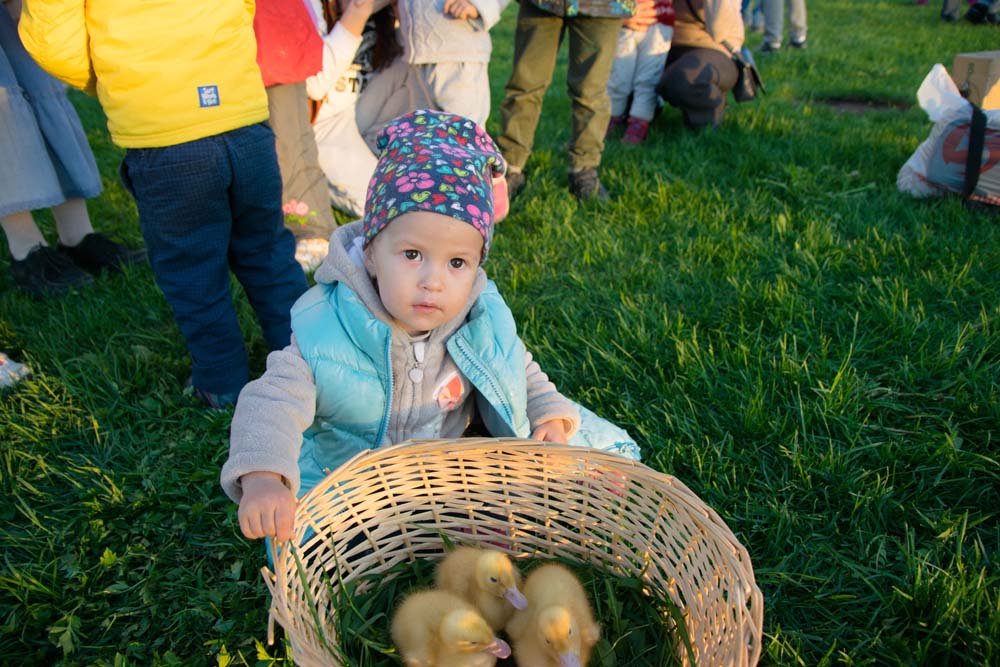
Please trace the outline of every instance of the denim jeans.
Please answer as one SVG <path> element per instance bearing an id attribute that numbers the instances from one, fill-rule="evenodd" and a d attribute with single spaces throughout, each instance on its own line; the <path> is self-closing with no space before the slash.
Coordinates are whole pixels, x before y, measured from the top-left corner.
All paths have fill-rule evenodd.
<path id="1" fill-rule="evenodd" d="M 266 124 L 261 123 L 169 147 L 127 149 L 121 168 L 122 180 L 137 202 L 141 228 L 156 281 L 172 310 L 192 358 L 192 377 L 195 388 L 218 394 L 238 392 L 248 379 L 247 353 L 230 291 L 230 269 L 243 286 L 263 331 L 264 339 L 272 351 L 288 345 L 290 338 L 290 307 L 308 287 L 301 268 L 294 258 L 295 239 L 285 228 L 281 207 L 282 183 L 276 158 L 274 134 Z"/>
<path id="2" fill-rule="evenodd" d="M 597 18 L 584 16 L 564 17 L 553 15 L 536 8 L 531 2 L 520 2 L 517 19 L 512 73 L 506 86 L 502 107 L 502 132 L 497 142 L 506 160 L 516 169 L 523 169 L 530 155 L 545 93 L 553 77 L 558 52 L 564 33 L 569 32 L 569 59 L 567 69 L 567 87 L 572 105 L 572 137 L 569 148 L 569 160 L 573 170 L 598 167 L 604 147 L 603 141 L 610 115 L 610 102 L 606 91 L 622 22 L 621 18 Z"/>

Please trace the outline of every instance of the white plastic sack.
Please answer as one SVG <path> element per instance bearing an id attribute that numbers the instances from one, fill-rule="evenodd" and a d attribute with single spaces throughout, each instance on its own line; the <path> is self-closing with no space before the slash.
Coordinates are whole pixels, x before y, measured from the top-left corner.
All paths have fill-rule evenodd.
<path id="1" fill-rule="evenodd" d="M 971 104 L 962 96 L 944 66 L 936 63 L 920 85 L 917 95 L 918 102 L 935 124 L 930 135 L 915 151 L 901 169 L 897 177 L 897 186 L 899 190 L 917 197 L 941 196 L 947 193 L 960 192 L 964 182 L 965 158 L 968 142 L 968 130 L 964 129 L 964 138 L 958 135 L 964 125 L 967 129 L 972 113 Z M 981 173 L 974 199 L 991 200 L 1000 192 L 1000 170 L 995 173 Z M 986 129 L 1000 131 L 1000 110 L 985 111 L 987 120 Z M 990 155 L 991 141 L 987 141 L 984 149 L 985 167 L 992 170 Z"/>

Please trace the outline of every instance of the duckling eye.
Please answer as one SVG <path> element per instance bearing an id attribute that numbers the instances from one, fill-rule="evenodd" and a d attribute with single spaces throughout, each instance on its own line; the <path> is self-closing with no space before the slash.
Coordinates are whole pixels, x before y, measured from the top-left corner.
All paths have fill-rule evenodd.
<path id="1" fill-rule="evenodd" d="M 492 576 L 489 578 L 491 583 L 497 583 L 498 579 L 496 578 L 498 577 Z"/>
<path id="2" fill-rule="evenodd" d="M 568 636 L 572 636 L 573 632 L 572 627 L 570 627 L 568 631 Z"/>

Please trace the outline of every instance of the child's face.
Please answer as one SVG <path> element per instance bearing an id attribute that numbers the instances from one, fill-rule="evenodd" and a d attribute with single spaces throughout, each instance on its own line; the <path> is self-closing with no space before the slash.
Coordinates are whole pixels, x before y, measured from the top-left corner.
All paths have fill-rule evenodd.
<path id="1" fill-rule="evenodd" d="M 475 280 L 484 244 L 483 237 L 472 225 L 445 215 L 424 211 L 414 211 L 398 216 L 372 240 L 365 253 L 366 268 L 376 280 L 381 301 L 392 317 L 409 335 L 418 335 L 442 325 L 455 317 L 467 302 Z"/>

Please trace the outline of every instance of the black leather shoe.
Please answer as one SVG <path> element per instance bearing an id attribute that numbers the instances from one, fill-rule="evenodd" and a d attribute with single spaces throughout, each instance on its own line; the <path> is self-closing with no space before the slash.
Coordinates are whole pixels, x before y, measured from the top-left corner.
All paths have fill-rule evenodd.
<path id="1" fill-rule="evenodd" d="M 93 284 L 93 278 L 64 255 L 51 247 L 39 245 L 35 248 L 22 260 L 11 260 L 11 272 L 14 283 L 17 287 L 36 298 L 65 295 L 75 288 Z"/>
<path id="2" fill-rule="evenodd" d="M 145 249 L 134 250 L 112 241 L 101 233 L 93 232 L 86 235 L 78 245 L 72 246 L 58 245 L 58 250 L 69 258 L 75 265 L 96 276 L 105 270 L 115 273 L 120 273 L 123 266 L 146 262 L 146 253 Z"/>

